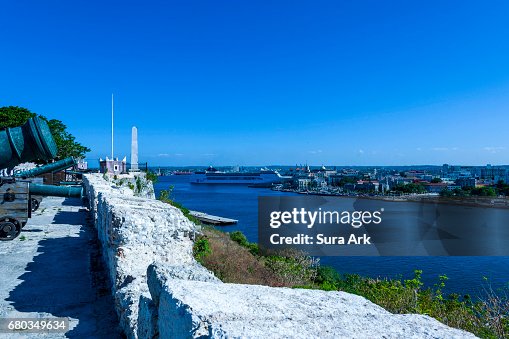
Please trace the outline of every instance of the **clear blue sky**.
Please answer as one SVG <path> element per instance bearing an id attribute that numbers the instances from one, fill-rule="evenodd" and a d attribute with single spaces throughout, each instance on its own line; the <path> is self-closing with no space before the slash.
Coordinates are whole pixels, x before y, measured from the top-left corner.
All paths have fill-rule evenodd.
<path id="1" fill-rule="evenodd" d="M 6 1 L 0 0 L 0 106 L 17 105 L 65 122 L 79 141 L 93 149 L 88 157 L 91 162 L 110 153 L 110 96 L 115 93 L 116 121 L 116 156 L 129 155 L 130 127 L 138 126 L 140 159 L 154 165 L 234 165 L 293 164 L 298 163 L 352 165 L 443 164 L 509 164 L 509 1 L 497 1 L 357 1 Z"/>

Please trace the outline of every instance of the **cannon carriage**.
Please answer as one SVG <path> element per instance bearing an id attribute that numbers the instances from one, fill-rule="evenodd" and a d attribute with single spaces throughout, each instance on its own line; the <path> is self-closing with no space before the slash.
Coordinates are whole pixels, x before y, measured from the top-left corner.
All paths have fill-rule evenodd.
<path id="1" fill-rule="evenodd" d="M 60 186 L 44 185 L 41 178 L 34 178 L 38 175 L 61 170 L 74 166 L 76 161 L 70 157 L 65 159 L 29 170 L 16 172 L 11 175 L 0 177 L 0 240 L 13 240 L 18 236 L 30 217 L 32 212 L 37 209 L 43 196 L 82 197 L 82 186 Z M 30 119 L 22 126 L 0 130 L 0 168 L 11 169 L 19 164 L 36 160 L 43 160 L 48 161 L 54 159 L 57 154 L 57 147 L 47 123 L 41 119 L 37 117 Z"/>

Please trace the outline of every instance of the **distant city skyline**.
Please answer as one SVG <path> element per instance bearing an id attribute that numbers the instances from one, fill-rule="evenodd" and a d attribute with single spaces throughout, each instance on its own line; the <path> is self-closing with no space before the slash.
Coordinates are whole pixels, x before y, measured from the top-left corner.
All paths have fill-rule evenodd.
<path id="1" fill-rule="evenodd" d="M 405 1 L 387 2 L 286 1 L 249 3 L 235 1 L 197 2 L 157 1 L 146 3 L 127 1 L 49 2 L 1 2 L 0 21 L 4 51 L 0 56 L 0 106 L 21 106 L 48 117 L 62 120 L 78 141 L 92 149 L 86 158 L 91 163 L 111 154 L 111 93 L 115 94 L 115 156 L 130 158 L 131 126 L 138 127 L 139 162 L 152 166 L 291 165 L 297 164 L 351 166 L 438 165 L 445 163 L 459 165 L 509 165 L 509 45 L 508 2 L 496 1 L 481 5 L 477 2 L 433 2 L 422 5 Z"/>

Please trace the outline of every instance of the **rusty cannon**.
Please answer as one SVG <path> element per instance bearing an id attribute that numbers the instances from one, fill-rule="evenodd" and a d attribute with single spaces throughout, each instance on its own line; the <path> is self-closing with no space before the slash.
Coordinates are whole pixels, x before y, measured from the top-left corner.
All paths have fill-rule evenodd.
<path id="1" fill-rule="evenodd" d="M 73 166 L 76 161 L 72 158 L 67 158 L 62 160 L 29 170 L 16 172 L 11 175 L 0 176 L 0 240 L 13 240 L 20 234 L 21 230 L 31 216 L 32 211 L 37 208 L 42 196 L 78 197 L 82 197 L 82 186 L 60 186 L 44 185 L 34 177 L 40 174 L 62 170 Z M 54 159 L 57 154 L 57 147 L 46 121 L 36 117 L 30 119 L 22 126 L 0 130 L 0 169 L 6 169 L 9 173 L 16 166 L 24 162 L 39 160 L 48 161 Z"/>

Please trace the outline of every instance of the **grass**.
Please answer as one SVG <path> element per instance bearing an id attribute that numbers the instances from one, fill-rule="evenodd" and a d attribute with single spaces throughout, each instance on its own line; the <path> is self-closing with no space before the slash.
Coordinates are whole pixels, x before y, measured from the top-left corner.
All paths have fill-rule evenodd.
<path id="1" fill-rule="evenodd" d="M 204 235 L 199 237 L 195 244 L 195 256 L 200 263 L 212 271 L 220 279 L 224 282 L 232 283 L 253 284 L 257 284 L 273 286 L 284 286 L 283 282 L 277 279 L 277 277 L 250 253 L 248 249 L 243 247 L 232 241 L 226 233 L 218 231 L 208 227 L 204 227 L 202 231 Z M 205 255 L 196 250 L 196 244 L 207 243 L 210 252 Z"/>

